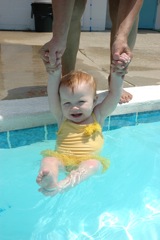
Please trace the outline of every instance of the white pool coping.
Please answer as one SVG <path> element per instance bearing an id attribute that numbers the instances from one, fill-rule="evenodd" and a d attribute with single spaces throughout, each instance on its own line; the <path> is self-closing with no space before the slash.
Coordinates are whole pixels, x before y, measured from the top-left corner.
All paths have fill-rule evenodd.
<path id="1" fill-rule="evenodd" d="M 55 122 L 49 110 L 48 99 L 47 97 L 38 97 L 34 98 L 30 98 L 11 100 L 0 100 L 0 132 L 28 128 L 46 125 L 55 123 Z M 133 99 L 128 103 L 123 104 L 119 104 L 115 110 L 111 115 L 119 115 L 123 114 L 143 112 L 147 111 L 160 110 L 160 85 L 156 85 L 152 86 L 148 86 L 138 87 L 127 88 L 127 91 L 133 95 Z M 102 100 L 105 94 L 106 95 L 107 91 L 98 91 L 99 101 L 103 101 Z"/>

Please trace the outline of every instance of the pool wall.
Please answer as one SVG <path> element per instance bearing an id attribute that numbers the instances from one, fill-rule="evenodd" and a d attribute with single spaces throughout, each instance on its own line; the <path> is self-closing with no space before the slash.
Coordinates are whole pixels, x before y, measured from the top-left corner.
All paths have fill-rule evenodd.
<path id="1" fill-rule="evenodd" d="M 0 133 L 0 148 L 13 148 L 21 146 L 23 146 L 31 144 L 38 142 L 49 140 L 54 140 L 56 139 L 57 125 L 55 124 L 48 124 L 50 125 L 45 125 L 37 127 L 23 129 L 7 131 L 3 132 Z M 114 115 L 107 118 L 105 122 L 103 130 L 105 131 L 112 130 L 122 127 L 127 126 L 132 126 L 136 125 L 140 123 L 144 123 L 155 122 L 160 121 L 160 110 L 154 110 L 156 111 L 151 111 L 136 113 L 127 114 L 119 115 Z"/>
<path id="2" fill-rule="evenodd" d="M 12 130 L 28 128 L 46 125 L 54 123 L 54 120 L 49 110 L 48 99 L 47 97 L 39 97 L 35 98 L 20 99 L 12 100 L 4 100 L 0 101 L 0 132 Z M 123 104 L 119 104 L 111 116 L 126 114 L 144 112 L 149 111 L 160 110 L 160 86 L 159 85 L 155 86 L 151 86 L 139 87 L 127 88 L 127 90 L 133 95 L 133 99 L 128 103 Z M 106 91 L 98 91 L 98 98 L 100 102 L 108 92 Z"/>
<path id="3" fill-rule="evenodd" d="M 16 100 L 6 100 L 0 101 L 0 148 L 11 148 L 19 146 L 23 146 L 29 144 L 39 141 L 48 140 L 54 139 L 57 127 L 49 110 L 48 99 L 47 97 L 38 97 L 36 98 L 32 98 Z M 145 87 L 137 87 L 126 89 L 133 95 L 133 99 L 129 103 L 123 104 L 119 104 L 115 110 L 112 115 L 107 118 L 104 125 L 104 130 L 112 130 L 120 127 L 137 125 L 139 123 L 153 122 L 160 121 L 160 86 L 149 86 Z M 98 93 L 99 102 L 101 102 L 108 91 L 102 91 Z"/>

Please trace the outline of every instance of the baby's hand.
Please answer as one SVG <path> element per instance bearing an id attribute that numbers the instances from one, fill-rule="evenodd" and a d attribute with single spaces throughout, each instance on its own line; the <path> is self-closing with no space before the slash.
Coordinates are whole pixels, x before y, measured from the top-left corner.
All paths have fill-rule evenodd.
<path id="1" fill-rule="evenodd" d="M 124 75 L 127 73 L 127 69 L 129 65 L 129 64 L 131 61 L 130 57 L 125 53 L 122 53 L 117 61 L 115 60 L 112 61 L 112 66 L 111 64 L 112 68 L 112 71 L 118 73 L 118 74 L 123 76 Z"/>
<path id="2" fill-rule="evenodd" d="M 61 67 L 63 66 L 59 65 L 56 67 L 56 68 L 49 64 L 49 63 L 47 64 L 46 65 L 46 69 L 47 73 L 52 74 L 56 72 L 58 71 L 56 70 L 61 70 Z"/>
<path id="3" fill-rule="evenodd" d="M 59 58 L 59 62 L 57 62 L 57 65 L 54 65 L 50 63 L 49 56 L 49 51 L 47 51 L 44 53 L 45 59 L 45 60 L 42 58 L 44 64 L 46 68 L 46 71 L 50 74 L 61 68 L 61 58 Z M 57 58 L 58 60 L 58 57 Z"/>
<path id="4" fill-rule="evenodd" d="M 47 73 L 51 74 L 60 69 L 61 69 L 62 65 L 61 66 L 61 62 L 57 65 L 56 66 L 51 64 L 50 64 L 49 60 L 48 62 L 44 62 L 46 69 Z"/>

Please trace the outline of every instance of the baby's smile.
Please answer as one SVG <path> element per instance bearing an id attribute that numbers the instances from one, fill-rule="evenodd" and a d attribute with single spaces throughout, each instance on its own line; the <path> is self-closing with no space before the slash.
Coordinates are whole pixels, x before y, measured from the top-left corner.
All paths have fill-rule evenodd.
<path id="1" fill-rule="evenodd" d="M 77 118 L 83 115 L 81 114 L 83 113 L 74 113 L 76 114 L 71 114 L 72 117 Z"/>

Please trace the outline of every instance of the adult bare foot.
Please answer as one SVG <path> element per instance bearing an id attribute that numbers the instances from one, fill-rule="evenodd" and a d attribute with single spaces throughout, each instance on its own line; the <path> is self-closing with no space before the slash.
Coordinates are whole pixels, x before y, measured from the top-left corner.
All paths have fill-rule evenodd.
<path id="1" fill-rule="evenodd" d="M 132 94 L 131 94 L 123 89 L 123 91 L 119 102 L 120 104 L 125 103 L 127 103 L 133 98 Z"/>

